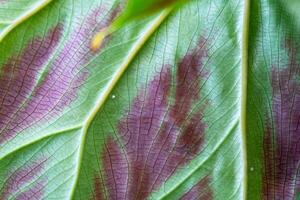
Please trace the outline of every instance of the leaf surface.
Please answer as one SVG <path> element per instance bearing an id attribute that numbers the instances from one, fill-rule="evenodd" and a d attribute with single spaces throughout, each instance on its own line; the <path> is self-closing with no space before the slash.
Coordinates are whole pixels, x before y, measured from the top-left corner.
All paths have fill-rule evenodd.
<path id="1" fill-rule="evenodd" d="M 129 23 L 106 38 L 97 52 L 90 49 L 91 40 L 98 31 L 109 26 L 124 10 L 124 1 L 99 0 L 19 1 L 2 0 L 0 6 L 0 199 L 117 199 L 180 199 L 184 200 L 197 199 L 296 199 L 300 190 L 298 172 L 300 157 L 298 141 L 300 134 L 300 96 L 299 37 L 297 33 L 297 20 L 290 15 L 280 1 L 272 0 L 247 1 L 237 0 L 190 0 L 178 9 L 166 9 L 150 16 Z"/>

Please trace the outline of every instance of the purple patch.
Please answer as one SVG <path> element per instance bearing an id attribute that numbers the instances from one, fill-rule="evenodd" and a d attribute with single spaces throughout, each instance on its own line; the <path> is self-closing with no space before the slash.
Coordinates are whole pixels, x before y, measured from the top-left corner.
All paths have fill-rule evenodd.
<path id="1" fill-rule="evenodd" d="M 19 194 L 15 199 L 18 200 L 29 200 L 33 199 L 38 200 L 44 199 L 41 197 L 43 197 L 45 186 L 45 181 L 43 180 L 36 182 L 31 188 Z"/>
<path id="2" fill-rule="evenodd" d="M 178 64 L 176 85 L 172 88 L 172 77 L 170 66 L 164 66 L 160 73 L 156 74 L 154 78 L 146 88 L 141 90 L 135 99 L 130 109 L 119 122 L 118 127 L 119 132 L 124 145 L 124 149 L 125 153 L 121 153 L 120 147 L 109 139 L 104 150 L 103 159 L 105 167 L 105 172 L 107 177 L 106 182 L 111 199 L 146 199 L 152 191 L 156 189 L 164 182 L 179 168 L 194 158 L 200 153 L 204 140 L 204 134 L 206 126 L 202 120 L 204 107 L 197 110 L 193 107 L 200 99 L 200 81 L 208 75 L 203 68 L 203 60 L 208 56 L 204 47 L 205 40 L 201 39 L 198 47 L 188 53 Z M 170 102 L 171 98 L 175 100 L 174 104 Z M 107 167 L 109 159 L 111 164 Z M 174 88 L 175 94 L 171 93 Z"/>
<path id="3" fill-rule="evenodd" d="M 209 185 L 210 179 L 209 181 L 209 177 L 205 177 L 202 179 L 194 186 L 179 199 L 182 200 L 212 200 L 213 198 L 213 193 Z"/>
<path id="4" fill-rule="evenodd" d="M 172 105 L 171 110 L 171 117 L 175 120 L 177 124 L 181 124 L 185 119 L 184 119 L 188 113 L 191 107 L 192 103 L 199 99 L 199 76 L 203 77 L 207 75 L 199 66 L 203 66 L 203 59 L 207 57 L 207 51 L 203 48 L 205 44 L 206 40 L 202 38 L 199 43 L 197 48 L 192 53 L 186 55 L 180 62 L 178 68 L 176 84 L 176 92 L 175 96 L 176 100 L 174 105 Z"/>
<path id="5" fill-rule="evenodd" d="M 292 47 L 291 43 L 287 42 L 289 49 L 288 48 L 290 60 L 288 68 L 280 69 L 273 66 L 272 71 L 273 103 L 274 129 L 275 135 L 273 135 L 272 127 L 269 122 L 264 139 L 264 151 L 265 165 L 263 183 L 263 189 L 264 199 L 295 199 L 296 192 L 300 187 L 300 177 L 298 172 L 300 161 L 300 92 L 300 66 L 297 62 L 297 48 Z"/>
<path id="6" fill-rule="evenodd" d="M 1 200 L 5 200 L 10 198 L 12 194 L 18 192 L 20 188 L 21 188 L 35 179 L 39 177 L 39 173 L 40 175 L 43 170 L 47 160 L 45 159 L 39 159 L 39 160 L 32 162 L 31 163 L 21 167 L 15 171 L 10 174 L 8 178 L 4 183 L 4 185 L 2 189 L 1 188 L 0 198 Z M 43 191 L 45 187 L 45 178 L 38 180 L 31 185 L 30 188 L 25 191 L 22 192 L 15 198 L 19 200 L 30 199 L 42 199 L 43 193 Z"/>
<path id="7" fill-rule="evenodd" d="M 103 158 L 103 163 L 106 175 L 106 184 L 108 188 L 109 198 L 110 199 L 125 199 L 126 197 L 126 193 L 127 187 L 126 183 L 128 180 L 128 164 L 125 159 L 123 154 L 122 154 L 118 145 L 114 140 L 110 139 L 107 141 L 106 152 Z M 116 179 L 119 184 L 116 184 Z"/>
<path id="8" fill-rule="evenodd" d="M 102 179 L 97 175 L 96 177 L 95 175 L 94 181 L 94 185 L 95 191 L 92 198 L 90 199 L 97 200 L 104 200 L 106 199 L 103 194 L 104 194 L 104 192 L 102 188 Z"/>
<path id="9" fill-rule="evenodd" d="M 14 126 L 18 126 L 15 120 L 17 117 L 18 113 L 22 112 L 20 108 L 26 101 L 29 95 L 34 89 L 36 78 L 38 74 L 43 67 L 47 60 L 58 44 L 62 29 L 62 25 L 59 25 L 54 28 L 43 38 L 37 38 L 30 42 L 27 46 L 24 51 L 20 56 L 11 58 L 2 68 L 2 70 L 0 73 L 0 144 L 4 143 L 7 140 L 15 135 Z"/>
<path id="10" fill-rule="evenodd" d="M 55 117 L 59 116 L 67 106 L 77 98 L 77 94 L 78 88 L 82 86 L 89 75 L 89 71 L 85 66 L 95 55 L 90 49 L 90 42 L 96 31 L 108 25 L 116 15 L 115 11 L 108 17 L 100 21 L 101 16 L 103 9 L 98 8 L 94 10 L 71 34 L 69 39 L 55 58 L 41 83 L 37 86 L 35 85 L 36 77 L 39 72 L 49 59 L 51 54 L 55 52 L 58 43 L 61 35 L 61 26 L 57 26 L 44 38 L 39 38 L 32 41 L 24 51 L 20 57 L 11 59 L 4 67 L 0 81 L 0 145 L 13 138 L 20 132 L 38 122 L 48 122 Z"/>

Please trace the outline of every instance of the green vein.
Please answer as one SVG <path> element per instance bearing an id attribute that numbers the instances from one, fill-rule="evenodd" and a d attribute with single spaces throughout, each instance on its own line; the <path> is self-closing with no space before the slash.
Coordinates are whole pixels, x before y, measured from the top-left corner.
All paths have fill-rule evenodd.
<path id="1" fill-rule="evenodd" d="M 85 141 L 88 130 L 91 124 L 97 113 L 103 105 L 120 78 L 140 50 L 152 35 L 172 11 L 174 7 L 170 7 L 161 12 L 161 13 L 149 26 L 144 32 L 143 36 L 135 42 L 135 43 L 118 69 L 114 74 L 111 79 L 104 91 L 99 97 L 94 107 L 91 111 L 84 123 L 83 130 L 81 138 L 81 144 L 79 148 L 79 155 L 77 161 L 78 164 L 76 170 L 77 171 L 73 187 L 71 193 L 71 199 L 73 199 L 74 194 L 76 185 L 78 181 L 80 170 L 83 154 Z"/>
<path id="2" fill-rule="evenodd" d="M 6 37 L 9 32 L 10 32 L 19 25 L 23 22 L 25 21 L 39 11 L 51 2 L 53 0 L 45 0 L 41 2 L 41 3 L 34 6 L 33 7 L 33 8 L 29 10 L 15 20 L 0 33 L 0 42 Z"/>
<path id="3" fill-rule="evenodd" d="M 247 199 L 247 180 L 248 182 L 247 173 L 247 167 L 248 169 L 247 162 L 247 155 L 246 128 L 246 123 L 247 117 L 246 119 L 247 112 L 246 108 L 247 104 L 247 84 L 248 62 L 248 49 L 249 43 L 248 45 L 249 37 L 249 24 L 250 4 L 250 0 L 245 0 L 244 3 L 243 29 L 242 32 L 242 62 L 241 71 L 242 75 L 241 80 L 241 103 L 240 112 L 241 118 L 240 122 L 241 130 L 242 148 L 243 168 L 243 181 L 242 183 L 243 197 L 242 197 L 244 200 Z"/>
<path id="4" fill-rule="evenodd" d="M 0 154 L 0 161 L 4 159 L 10 155 L 11 155 L 18 151 L 38 142 L 48 138 L 53 137 L 57 135 L 59 135 L 63 133 L 74 131 L 82 129 L 82 126 L 80 125 L 78 126 L 77 126 L 66 128 L 62 130 L 59 130 L 55 132 L 51 132 L 51 134 L 45 134 L 45 136 L 33 141 L 26 143 L 23 145 L 3 155 Z M 1 146 L 0 149 L 1 151 Z"/>

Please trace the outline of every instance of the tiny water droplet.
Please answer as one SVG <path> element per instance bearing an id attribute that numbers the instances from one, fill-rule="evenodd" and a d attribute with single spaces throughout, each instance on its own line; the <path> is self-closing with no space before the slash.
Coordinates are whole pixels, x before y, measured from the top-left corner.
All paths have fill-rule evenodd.
<path id="1" fill-rule="evenodd" d="M 117 97 L 114 95 L 113 94 L 111 98 L 114 99 Z"/>
<path id="2" fill-rule="evenodd" d="M 254 171 L 254 167 L 250 167 L 250 171 Z"/>

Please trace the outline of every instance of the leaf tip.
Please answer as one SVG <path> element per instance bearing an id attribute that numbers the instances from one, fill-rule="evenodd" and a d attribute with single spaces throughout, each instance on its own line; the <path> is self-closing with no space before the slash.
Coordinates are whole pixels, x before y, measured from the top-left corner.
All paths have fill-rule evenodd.
<path id="1" fill-rule="evenodd" d="M 103 43 L 104 40 L 108 34 L 108 33 L 107 29 L 103 29 L 94 36 L 91 42 L 91 49 L 95 52 L 100 48 Z"/>

